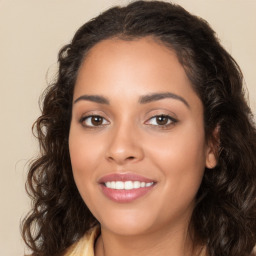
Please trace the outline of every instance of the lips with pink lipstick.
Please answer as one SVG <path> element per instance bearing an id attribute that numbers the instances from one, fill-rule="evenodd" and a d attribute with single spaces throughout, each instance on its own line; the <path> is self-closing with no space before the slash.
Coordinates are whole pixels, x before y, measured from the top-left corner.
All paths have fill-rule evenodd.
<path id="1" fill-rule="evenodd" d="M 99 179 L 98 181 L 105 196 L 114 201 L 121 203 L 125 203 L 130 202 L 138 198 L 143 196 L 152 190 L 156 183 L 155 181 L 136 174 L 125 173 L 127 174 L 113 174 L 107 175 Z"/>

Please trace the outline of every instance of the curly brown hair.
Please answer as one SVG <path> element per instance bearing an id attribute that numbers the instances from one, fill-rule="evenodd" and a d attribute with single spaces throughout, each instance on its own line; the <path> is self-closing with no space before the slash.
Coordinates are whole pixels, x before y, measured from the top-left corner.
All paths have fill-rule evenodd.
<path id="1" fill-rule="evenodd" d="M 215 130 L 218 129 L 218 138 L 215 142 L 217 146 L 218 162 L 217 166 L 210 170 L 206 169 L 203 180 L 198 192 L 196 204 L 191 221 L 195 236 L 195 243 L 199 241 L 207 245 L 209 256 L 245 256 L 250 254 L 256 242 L 256 130 L 252 115 L 244 96 L 243 77 L 239 67 L 235 61 L 220 44 L 213 31 L 205 20 L 192 15 L 178 5 L 159 1 L 136 1 L 125 7 L 113 7 L 82 26 L 76 33 L 72 41 L 60 50 L 58 59 L 59 63 L 58 76 L 55 83 L 49 86 L 44 94 L 42 114 L 37 120 L 34 125 L 40 145 L 41 155 L 32 163 L 28 175 L 27 184 L 27 190 L 33 201 L 33 208 L 23 222 L 23 238 L 35 256 L 63 255 L 65 249 L 82 237 L 87 230 L 98 223 L 85 204 L 76 187 L 73 177 L 69 153 L 68 140 L 72 106 L 73 92 L 79 68 L 90 49 L 100 41 L 115 37 L 125 40 L 131 40 L 142 37 L 151 36 L 168 47 L 175 51 L 204 107 L 204 121 L 207 140 L 213 139 Z"/>

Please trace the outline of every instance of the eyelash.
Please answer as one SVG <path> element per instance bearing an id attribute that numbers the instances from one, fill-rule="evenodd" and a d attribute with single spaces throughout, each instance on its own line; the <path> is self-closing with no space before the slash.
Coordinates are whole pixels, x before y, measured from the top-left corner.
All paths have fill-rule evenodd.
<path id="1" fill-rule="evenodd" d="M 104 120 L 108 122 L 109 124 L 109 121 L 108 121 L 103 117 L 99 115 L 88 115 L 90 116 L 85 116 L 80 119 L 79 121 L 82 125 L 83 126 L 86 128 L 90 128 L 88 129 L 93 128 L 102 127 L 106 125 L 106 124 L 94 125 L 89 125 L 87 124 L 86 126 L 85 122 L 88 120 L 91 120 L 90 123 L 92 124 L 92 118 L 99 118 L 103 120 L 104 123 Z"/>
<path id="2" fill-rule="evenodd" d="M 162 114 L 158 115 L 153 116 L 146 121 L 145 124 L 153 126 L 157 126 L 162 129 L 165 129 L 170 127 L 171 126 L 175 125 L 178 121 L 178 120 L 168 115 Z M 80 119 L 79 122 L 86 128 L 91 129 L 99 127 L 103 127 L 109 123 L 105 118 L 99 115 L 88 115 L 90 116 L 85 116 Z M 162 124 L 164 125 L 158 124 L 157 125 L 157 121 L 155 122 L 156 124 L 149 124 L 149 121 L 157 118 L 167 118 L 167 124 Z M 105 123 L 98 125 L 93 125 L 92 122 L 92 118 L 97 118 L 102 119 L 103 123 L 104 121 Z M 88 120 L 90 120 L 90 122 L 92 125 L 85 124 L 85 122 Z"/>
<path id="3" fill-rule="evenodd" d="M 171 126 L 175 125 L 178 121 L 178 120 L 168 115 L 162 114 L 158 115 L 153 116 L 146 121 L 146 124 L 151 120 L 158 118 L 167 118 L 167 122 L 169 123 L 161 125 L 160 124 L 150 124 L 148 125 L 157 126 L 162 129 L 166 129 L 170 127 Z M 158 121 L 154 122 L 156 123 Z"/>

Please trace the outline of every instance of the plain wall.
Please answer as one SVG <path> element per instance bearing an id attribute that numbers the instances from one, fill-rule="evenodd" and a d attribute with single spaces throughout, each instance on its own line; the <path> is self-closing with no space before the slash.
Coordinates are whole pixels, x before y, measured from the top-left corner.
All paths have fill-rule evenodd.
<path id="1" fill-rule="evenodd" d="M 129 1 L 122 0 L 9 0 L 0 0 L 0 118 L 1 122 L 0 145 L 1 160 L 0 185 L 1 206 L 0 215 L 0 255 L 7 256 L 24 255 L 24 249 L 19 230 L 20 221 L 28 210 L 30 204 L 24 188 L 25 179 L 28 168 L 28 161 L 38 153 L 37 142 L 33 137 L 31 131 L 32 124 L 39 115 L 38 98 L 54 73 L 56 65 L 56 59 L 58 50 L 71 39 L 74 33 L 83 23 L 109 7 L 118 4 L 124 4 Z M 250 104 L 254 113 L 256 113 L 256 92 L 255 88 L 256 58 L 256 0 L 177 0 L 175 1 L 193 13 L 206 19 L 217 33 L 223 45 L 233 56 L 241 66 L 250 95 Z"/>

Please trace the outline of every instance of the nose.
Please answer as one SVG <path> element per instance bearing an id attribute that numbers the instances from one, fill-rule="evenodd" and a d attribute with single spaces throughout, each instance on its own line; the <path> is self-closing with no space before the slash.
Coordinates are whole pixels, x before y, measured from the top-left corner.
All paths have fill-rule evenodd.
<path id="1" fill-rule="evenodd" d="M 143 159 L 144 155 L 142 144 L 140 141 L 140 137 L 139 133 L 136 128 L 128 126 L 122 125 L 124 126 L 120 126 L 113 130 L 109 137 L 109 141 L 107 150 L 106 151 L 106 157 L 108 161 L 113 162 L 114 162 L 119 165 L 123 165 L 127 163 L 139 161 Z"/>

